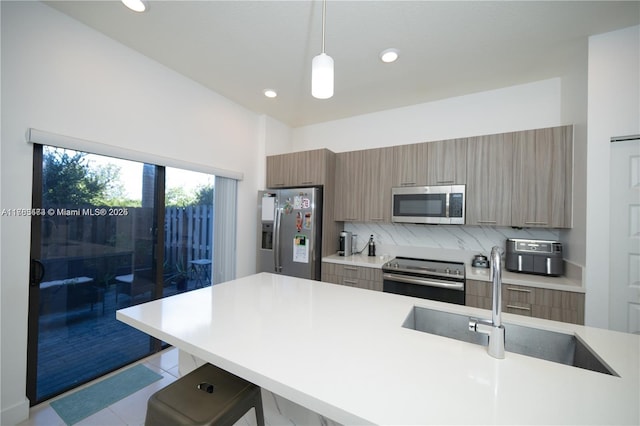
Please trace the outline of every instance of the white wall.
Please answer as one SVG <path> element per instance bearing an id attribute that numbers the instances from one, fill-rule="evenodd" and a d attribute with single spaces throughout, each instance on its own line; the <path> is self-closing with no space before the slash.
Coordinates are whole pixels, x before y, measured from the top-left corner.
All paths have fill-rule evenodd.
<path id="1" fill-rule="evenodd" d="M 588 143 L 587 166 L 589 172 L 587 177 L 586 276 L 587 293 L 586 298 L 586 324 L 604 328 L 609 327 L 609 271 L 609 232 L 610 220 L 609 205 L 602 200 L 607 200 L 610 186 L 610 137 L 640 134 L 640 25 L 589 38 L 588 85 Z"/>
<path id="2" fill-rule="evenodd" d="M 552 79 L 495 90 L 462 96 L 339 120 L 293 129 L 293 146 L 296 151 L 324 147 L 336 152 L 431 141 L 546 127 L 572 123 L 563 122 L 562 111 L 562 79 L 558 77 Z"/>
<path id="3" fill-rule="evenodd" d="M 260 162 L 258 166 L 258 171 L 259 179 L 258 184 L 260 189 L 266 188 L 266 156 L 292 152 L 291 128 L 284 124 L 266 115 L 260 116 L 260 125 L 262 129 L 260 133 L 261 135 L 259 146 L 259 153 Z"/>
<path id="4" fill-rule="evenodd" d="M 39 2 L 1 2 L 2 34 L 2 90 L 1 169 L 2 175 L 1 208 L 27 208 L 31 206 L 32 146 L 25 142 L 25 130 L 30 127 L 51 132 L 244 173 L 244 180 L 239 183 L 238 205 L 238 243 L 237 276 L 255 273 L 255 207 L 259 176 L 258 165 L 264 160 L 256 153 L 261 140 L 260 117 L 218 95 Z M 28 406 L 25 396 L 30 221 L 27 217 L 1 217 L 0 228 L 2 233 L 0 265 L 1 313 L 1 425 L 12 424 L 26 417 Z"/>

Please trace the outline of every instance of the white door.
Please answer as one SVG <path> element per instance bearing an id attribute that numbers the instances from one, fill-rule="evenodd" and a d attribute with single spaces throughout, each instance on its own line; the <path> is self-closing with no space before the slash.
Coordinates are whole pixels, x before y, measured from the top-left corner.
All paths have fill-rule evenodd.
<path id="1" fill-rule="evenodd" d="M 615 330 L 640 334 L 640 137 L 632 140 L 616 141 L 611 143 L 611 151 L 610 236 L 610 328 Z"/>

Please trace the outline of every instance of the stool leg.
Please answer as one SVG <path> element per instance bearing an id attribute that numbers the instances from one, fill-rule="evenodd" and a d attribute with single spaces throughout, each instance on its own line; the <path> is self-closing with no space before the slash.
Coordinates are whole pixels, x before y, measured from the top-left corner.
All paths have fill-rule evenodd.
<path id="1" fill-rule="evenodd" d="M 259 426 L 265 426 L 264 414 L 261 394 L 261 390 L 259 387 L 256 399 L 255 409 L 257 424 Z"/>

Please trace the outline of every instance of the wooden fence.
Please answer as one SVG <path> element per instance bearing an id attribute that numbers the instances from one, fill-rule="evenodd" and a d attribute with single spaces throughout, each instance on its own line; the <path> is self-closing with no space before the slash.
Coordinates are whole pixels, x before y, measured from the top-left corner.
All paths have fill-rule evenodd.
<path id="1" fill-rule="evenodd" d="M 99 215 L 87 214 L 97 209 L 91 205 L 73 211 L 55 208 L 56 214 L 43 217 L 42 228 L 42 258 L 48 266 L 47 280 L 91 274 L 97 277 L 130 273 L 132 269 L 151 266 L 152 235 L 149 231 L 152 219 L 152 208 L 127 208 L 127 215 Z M 169 207 L 165 209 L 165 242 L 164 246 L 165 272 L 174 272 L 178 269 L 188 270 L 188 261 L 199 259 L 213 259 L 213 236 L 214 210 L 212 205 L 200 205 L 184 207 Z"/>
<path id="2" fill-rule="evenodd" d="M 164 251 L 165 263 L 173 266 L 178 265 L 183 268 L 189 261 L 199 259 L 212 259 L 213 249 L 213 206 L 209 205 L 198 205 L 200 206 L 176 207 L 167 208 L 165 214 L 165 238 Z"/>

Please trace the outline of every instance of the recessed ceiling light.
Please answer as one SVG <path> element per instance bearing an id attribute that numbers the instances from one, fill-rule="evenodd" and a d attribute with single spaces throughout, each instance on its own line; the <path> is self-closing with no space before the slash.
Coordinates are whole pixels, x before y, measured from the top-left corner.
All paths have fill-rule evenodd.
<path id="1" fill-rule="evenodd" d="M 142 0 L 121 0 L 123 4 L 129 8 L 130 9 L 136 12 L 144 12 L 146 9 L 146 2 Z"/>
<path id="2" fill-rule="evenodd" d="M 263 92 L 265 97 L 269 98 L 273 98 L 277 97 L 277 93 L 275 90 L 271 89 L 265 89 Z"/>
<path id="3" fill-rule="evenodd" d="M 388 63 L 389 63 L 393 62 L 397 60 L 399 56 L 399 51 L 394 48 L 390 48 L 385 50 L 380 53 L 380 58 L 383 62 Z"/>

